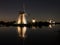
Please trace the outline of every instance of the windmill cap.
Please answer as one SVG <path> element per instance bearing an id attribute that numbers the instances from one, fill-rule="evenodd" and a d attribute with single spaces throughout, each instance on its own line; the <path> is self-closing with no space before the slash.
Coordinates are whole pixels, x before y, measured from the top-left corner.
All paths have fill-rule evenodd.
<path id="1" fill-rule="evenodd" d="M 22 11 L 19 11 L 19 14 L 24 14 L 26 12 Z"/>

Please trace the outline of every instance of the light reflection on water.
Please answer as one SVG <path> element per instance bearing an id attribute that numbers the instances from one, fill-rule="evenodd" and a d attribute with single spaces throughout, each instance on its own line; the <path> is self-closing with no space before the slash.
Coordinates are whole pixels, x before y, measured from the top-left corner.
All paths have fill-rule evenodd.
<path id="1" fill-rule="evenodd" d="M 19 37 L 24 38 L 25 36 L 27 27 L 17 27 L 18 32 L 19 36 Z"/>
<path id="2" fill-rule="evenodd" d="M 28 44 L 29 45 L 29 44 L 32 45 L 32 42 L 34 45 L 35 43 L 39 42 L 40 45 L 43 42 L 43 43 L 46 43 L 46 44 L 49 43 L 50 44 L 51 43 L 52 44 L 52 43 L 55 43 L 58 42 L 57 39 L 59 40 L 59 37 L 58 37 L 60 33 L 59 32 L 53 32 L 53 31 L 58 31 L 60 29 L 59 26 L 56 26 L 56 25 L 49 25 L 52 26 L 52 28 L 49 27 L 49 26 L 48 27 L 42 27 L 42 28 L 39 28 L 39 27 L 34 27 L 34 26 L 32 28 L 27 28 L 27 27 L 16 27 L 14 28 L 14 27 L 12 27 L 10 28 L 10 27 L 4 27 L 4 28 L 3 27 L 0 27 L 0 40 L 2 39 L 3 40 L 2 43 L 8 44 L 7 43 L 11 43 L 11 45 L 14 43 L 14 44 L 19 42 L 19 43 L 21 42 L 22 43 L 22 40 L 20 40 L 20 38 L 25 39 L 25 40 L 23 40 L 23 42 L 26 44 L 23 44 L 23 45 L 26 45 L 27 43 L 30 43 Z M 18 33 L 19 39 L 17 40 L 17 38 L 14 38 L 17 37 L 17 33 Z M 16 45 L 19 45 L 19 44 L 16 44 Z M 49 29 L 51 29 L 50 31 Z M 2 30 L 4 30 L 3 32 Z M 16 28 L 17 28 L 17 31 Z M 28 33 L 26 34 L 26 33 Z M 2 37 L 4 37 L 2 38 Z M 27 37 L 25 38 L 25 37 Z M 15 41 L 17 41 L 15 42 Z M 12 42 L 14 42 L 12 43 Z M 57 28 L 56 28 L 57 27 Z M 27 36 L 26 36 L 27 35 Z M 7 41 L 6 40 L 7 40 Z M 18 41 L 19 40 L 19 41 Z M 3 41 L 4 41 L 4 42 Z M 6 41 L 6 42 L 5 42 Z M 55 42 L 54 42 L 55 41 Z M 1 43 L 1 42 L 0 42 Z M 58 44 L 57 44 L 58 45 Z"/>
<path id="3" fill-rule="evenodd" d="M 50 23 L 49 28 L 53 28 L 55 25 L 56 24 L 51 24 Z"/>

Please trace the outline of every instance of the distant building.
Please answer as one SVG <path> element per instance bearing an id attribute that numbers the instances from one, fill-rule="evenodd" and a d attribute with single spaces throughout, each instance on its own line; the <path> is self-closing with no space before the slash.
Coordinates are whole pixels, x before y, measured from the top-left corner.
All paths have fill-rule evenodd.
<path id="1" fill-rule="evenodd" d="M 32 20 L 32 23 L 35 23 L 36 21 L 36 19 L 34 17 Z"/>
<path id="2" fill-rule="evenodd" d="M 55 21 L 50 19 L 51 20 L 46 21 L 50 23 L 55 23 Z"/>

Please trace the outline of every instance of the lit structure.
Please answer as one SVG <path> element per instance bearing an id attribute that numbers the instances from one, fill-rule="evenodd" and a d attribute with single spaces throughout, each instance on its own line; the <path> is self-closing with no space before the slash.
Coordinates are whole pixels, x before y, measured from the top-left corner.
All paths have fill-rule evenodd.
<path id="1" fill-rule="evenodd" d="M 32 23 L 35 23 L 36 21 L 34 17 L 32 20 Z"/>
<path id="2" fill-rule="evenodd" d="M 55 21 L 51 20 L 47 21 L 50 23 L 55 23 Z"/>
<path id="3" fill-rule="evenodd" d="M 51 22 L 54 23 L 55 23 L 55 21 Z"/>
<path id="4" fill-rule="evenodd" d="M 20 12 L 19 15 L 18 19 L 17 24 L 27 24 L 26 17 L 25 18 L 26 14 L 25 12 Z"/>
<path id="5" fill-rule="evenodd" d="M 52 23 L 52 20 L 49 20 L 49 23 Z"/>

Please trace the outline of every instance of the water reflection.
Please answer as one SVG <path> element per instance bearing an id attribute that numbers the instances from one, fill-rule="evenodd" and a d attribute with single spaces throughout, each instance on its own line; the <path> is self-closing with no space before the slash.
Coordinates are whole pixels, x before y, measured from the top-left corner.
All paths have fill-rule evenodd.
<path id="1" fill-rule="evenodd" d="M 51 24 L 50 23 L 49 28 L 53 28 L 55 25 L 56 24 Z"/>
<path id="2" fill-rule="evenodd" d="M 27 27 L 17 27 L 18 32 L 19 36 L 19 37 L 24 38 L 26 37 L 26 33 Z"/>
<path id="3" fill-rule="evenodd" d="M 32 26 L 32 29 L 36 29 L 36 27 L 34 26 Z"/>
<path id="4" fill-rule="evenodd" d="M 31 27 L 26 27 L 24 26 L 24 27 L 20 27 L 19 25 L 17 28 L 16 27 L 12 27 L 10 28 L 11 27 L 3 28 L 3 27 L 0 27 L 0 39 L 2 43 L 6 43 L 6 44 L 9 43 L 8 45 L 11 43 L 11 45 L 12 45 L 12 43 L 16 45 L 27 45 L 28 44 L 28 45 L 34 45 L 34 44 L 38 44 L 41 45 L 41 44 L 47 44 L 48 45 L 53 43 L 54 44 L 54 43 L 57 43 L 57 40 L 59 40 L 60 33 L 59 30 L 60 28 L 59 27 L 60 27 L 60 25 L 59 26 L 57 25 L 57 28 L 55 24 L 52 25 L 51 23 L 50 26 L 53 28 L 51 30 L 48 28 L 49 25 L 46 26 L 31 26 Z M 18 32 L 18 35 L 19 37 L 17 37 L 17 35 L 16 35 L 16 28 Z M 26 33 L 27 33 L 27 37 L 26 37 Z M 47 27 L 46 29 L 45 27 Z M 5 30 L 4 32 L 3 30 Z M 55 26 L 55 27 L 52 27 Z M 53 32 L 53 31 L 55 31 Z M 4 40 L 2 41 L 2 40 Z M 6 40 L 8 40 L 6 41 Z M 42 28 L 42 29 L 41 29 Z M 34 30 L 33 30 L 34 29 Z M 58 32 L 57 31 L 58 31 Z M 17 37 L 17 38 L 16 38 Z M 26 38 L 25 37 L 26 37 Z M 17 43 L 18 43 L 18 44 Z M 2 45 L 3 45 L 3 44 Z"/>
<path id="5" fill-rule="evenodd" d="M 26 28 L 25 26 L 23 27 L 18 26 L 17 28 L 19 37 L 24 38 L 26 37 L 27 26 Z M 51 24 L 47 27 L 52 28 L 56 25 L 55 24 Z M 35 29 L 39 27 L 32 26 L 32 29 L 36 30 Z"/>
<path id="6" fill-rule="evenodd" d="M 17 28 L 19 37 L 24 38 L 26 37 L 27 26 L 26 28 L 25 26 L 23 27 L 18 26 Z M 52 28 L 56 25 L 55 24 L 51 24 L 47 27 Z M 39 27 L 32 26 L 32 29 L 36 30 L 35 29 Z"/>

